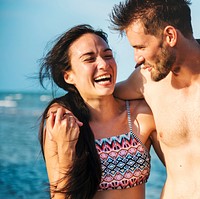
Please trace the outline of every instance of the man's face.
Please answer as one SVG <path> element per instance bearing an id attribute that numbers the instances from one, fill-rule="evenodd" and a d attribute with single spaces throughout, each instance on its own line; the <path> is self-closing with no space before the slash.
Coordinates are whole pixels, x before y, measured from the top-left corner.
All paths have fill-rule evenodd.
<path id="1" fill-rule="evenodd" d="M 138 64 L 138 60 L 142 58 L 143 62 L 142 64 L 151 72 L 151 76 L 154 81 L 159 81 L 167 76 L 171 70 L 174 63 L 176 59 L 176 55 L 172 48 L 168 46 L 166 42 L 163 41 L 162 36 L 158 37 L 144 33 L 144 29 L 141 23 L 137 21 L 137 22 L 132 23 L 125 31 L 130 44 L 134 49 L 134 54 L 135 60 Z"/>

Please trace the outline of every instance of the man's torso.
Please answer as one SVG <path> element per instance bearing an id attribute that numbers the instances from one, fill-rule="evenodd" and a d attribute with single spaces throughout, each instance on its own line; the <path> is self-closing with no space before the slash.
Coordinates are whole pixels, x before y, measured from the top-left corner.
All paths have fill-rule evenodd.
<path id="1" fill-rule="evenodd" d="M 198 80 L 186 88 L 176 88 L 172 86 L 170 76 L 159 82 L 152 82 L 144 85 L 144 89 L 145 99 L 151 108 L 153 113 L 160 142 L 166 161 L 167 179 L 164 189 L 162 199 L 176 199 L 178 198 L 185 199 L 191 198 L 196 199 L 200 199 L 200 193 L 199 189 L 200 185 L 200 113 L 200 81 Z"/>

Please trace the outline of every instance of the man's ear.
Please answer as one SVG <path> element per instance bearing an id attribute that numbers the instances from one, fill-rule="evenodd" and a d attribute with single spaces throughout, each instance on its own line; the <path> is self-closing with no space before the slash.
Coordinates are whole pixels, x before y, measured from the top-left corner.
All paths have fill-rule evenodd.
<path id="1" fill-rule="evenodd" d="M 64 76 L 64 80 L 69 84 L 74 84 L 72 71 L 65 71 Z"/>
<path id="2" fill-rule="evenodd" d="M 166 26 L 163 33 L 164 33 L 165 40 L 168 44 L 169 46 L 174 47 L 176 45 L 177 41 L 177 30 L 172 26 Z"/>

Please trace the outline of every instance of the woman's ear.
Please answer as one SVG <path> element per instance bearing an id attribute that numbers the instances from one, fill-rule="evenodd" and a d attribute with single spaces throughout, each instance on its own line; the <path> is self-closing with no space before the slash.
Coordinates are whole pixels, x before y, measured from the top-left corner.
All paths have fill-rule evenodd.
<path id="1" fill-rule="evenodd" d="M 66 83 L 70 84 L 74 84 L 72 71 L 65 71 L 64 74 L 64 79 L 66 82 Z"/>
<path id="2" fill-rule="evenodd" d="M 167 42 L 170 47 L 174 47 L 176 45 L 177 41 L 177 30 L 172 26 L 166 26 L 164 30 L 165 41 Z"/>

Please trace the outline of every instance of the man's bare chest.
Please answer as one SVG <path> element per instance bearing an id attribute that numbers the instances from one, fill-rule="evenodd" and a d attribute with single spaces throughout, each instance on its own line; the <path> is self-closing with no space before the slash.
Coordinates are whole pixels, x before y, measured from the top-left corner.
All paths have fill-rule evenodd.
<path id="1" fill-rule="evenodd" d="M 149 104 L 153 112 L 157 130 L 160 139 L 167 144 L 174 145 L 180 144 L 187 141 L 189 139 L 194 139 L 200 137 L 200 93 L 195 93 L 191 95 L 186 95 L 179 93 L 174 92 L 172 96 L 167 93 L 160 95 L 154 100 Z"/>

